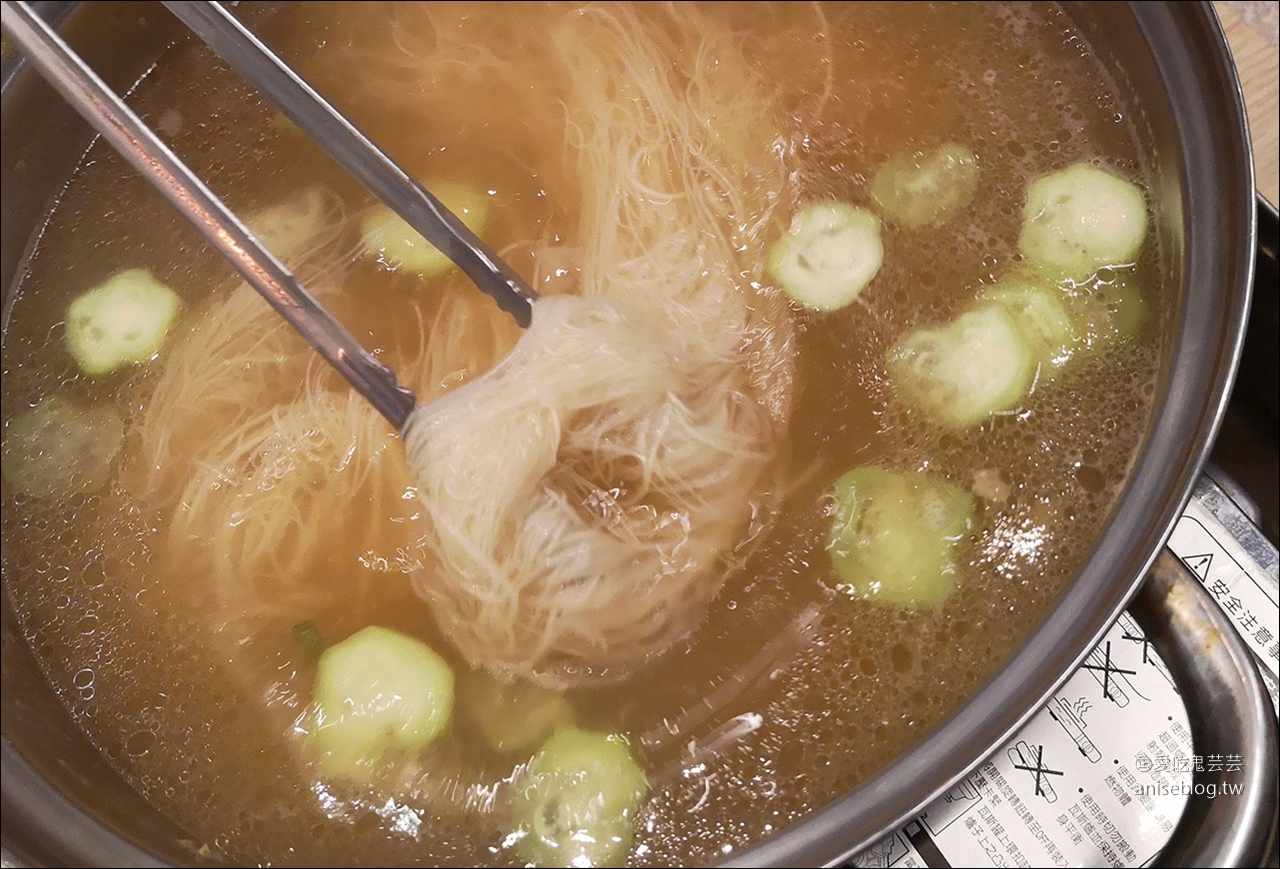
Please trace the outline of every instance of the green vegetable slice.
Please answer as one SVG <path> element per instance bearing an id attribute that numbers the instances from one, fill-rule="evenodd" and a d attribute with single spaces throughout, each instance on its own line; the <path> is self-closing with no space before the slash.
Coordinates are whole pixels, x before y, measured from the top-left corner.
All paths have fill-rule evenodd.
<path id="1" fill-rule="evenodd" d="M 1078 348 L 1082 335 L 1068 308 L 1071 300 L 1061 288 L 1029 277 L 1012 276 L 1004 278 L 981 293 L 980 300 L 998 304 L 1013 316 L 1022 335 L 1035 353 L 1041 376 L 1052 380 L 1072 357 Z"/>
<path id="2" fill-rule="evenodd" d="M 540 867 L 562 866 L 585 867 L 621 865 L 632 844 L 634 821 L 648 790 L 644 774 L 625 743 L 619 737 L 563 726 L 550 737 L 529 764 L 526 772 L 518 783 L 513 805 L 513 817 L 523 834 L 515 846 L 523 858 Z"/>
<path id="3" fill-rule="evenodd" d="M 926 473 L 903 473 L 872 465 L 851 469 L 836 481 L 832 494 L 834 508 L 827 548 L 840 582 L 852 586 L 863 598 L 910 607 L 934 607 L 946 599 L 954 584 L 953 548 L 970 530 L 975 516 L 975 502 L 968 492 L 943 479 Z"/>
<path id="4" fill-rule="evenodd" d="M 1038 179 L 1029 187 L 1018 247 L 1027 260 L 1052 280 L 1086 281 L 1102 267 L 1133 264 L 1147 233 L 1147 209 L 1144 194 L 1139 187 L 1108 172 L 1084 163 L 1079 163 Z"/>
<path id="5" fill-rule="evenodd" d="M 120 414 L 112 405 L 104 403 L 90 404 L 55 395 L 45 398 L 34 408 L 14 418 L 5 432 L 0 471 L 5 482 L 16 490 L 33 497 L 63 499 L 76 495 L 96 493 L 106 486 L 123 442 L 124 424 Z"/>
<path id="6" fill-rule="evenodd" d="M 131 269 L 117 273 L 98 286 L 85 292 L 72 301 L 66 315 L 66 337 L 70 351 L 83 371 L 90 376 L 104 375 L 124 366 L 149 360 L 158 352 L 179 308 L 179 299 L 171 289 L 158 281 L 146 269 Z"/>
<path id="7" fill-rule="evenodd" d="M 886 361 L 888 373 L 901 399 L 943 425 L 964 430 L 985 420 L 990 414 L 1015 409 L 1031 386 L 1036 370 L 1036 355 L 1024 337 L 1012 315 L 1001 305 L 987 302 L 963 314 L 946 326 L 913 330 L 888 350 Z"/>
<path id="8" fill-rule="evenodd" d="M 380 205 L 371 209 L 365 216 L 361 224 L 363 242 L 366 252 L 376 257 L 384 266 L 393 271 L 402 269 L 416 273 L 424 277 L 435 277 L 446 273 L 455 266 L 448 258 L 387 207 Z M 426 185 L 432 194 L 476 235 L 483 235 L 488 222 L 489 202 L 483 192 L 450 181 L 436 181 Z"/>
<path id="9" fill-rule="evenodd" d="M 527 752 L 544 740 L 560 725 L 570 724 L 574 717 L 572 707 L 564 694 L 529 682 L 503 684 L 482 671 L 473 671 L 463 675 L 458 682 L 459 707 L 467 721 L 476 728 L 489 746 L 500 753 Z"/>
<path id="10" fill-rule="evenodd" d="M 875 205 L 889 221 L 909 229 L 917 229 L 944 224 L 960 213 L 972 200 L 979 182 L 978 160 L 971 150 L 955 143 L 946 143 L 931 152 L 916 152 L 891 158 L 874 175 L 869 186 L 869 193 Z"/>
<path id="11" fill-rule="evenodd" d="M 387 628 L 371 626 L 326 649 L 319 658 L 314 689 L 314 701 L 310 735 L 315 746 L 323 752 L 323 762 L 330 771 L 356 778 L 365 777 L 385 758 L 414 753 L 431 744 L 449 725 L 453 709 L 454 677 L 450 666 L 424 642 Z"/>
<path id="12" fill-rule="evenodd" d="M 321 187 L 310 187 L 296 193 L 280 202 L 252 214 L 246 220 L 247 227 L 279 260 L 288 261 L 311 249 L 335 223 L 341 204 L 336 194 Z"/>
<path id="13" fill-rule="evenodd" d="M 778 240 L 770 251 L 768 269 L 790 297 L 801 304 L 818 311 L 833 311 L 851 304 L 879 271 L 883 258 L 879 219 L 868 210 L 837 202 L 824 202 L 807 207 L 793 217 L 789 231 Z"/>

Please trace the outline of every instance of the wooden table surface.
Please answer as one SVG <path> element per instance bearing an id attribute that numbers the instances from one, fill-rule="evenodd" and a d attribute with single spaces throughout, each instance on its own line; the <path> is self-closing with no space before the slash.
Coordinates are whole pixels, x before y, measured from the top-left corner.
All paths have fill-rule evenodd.
<path id="1" fill-rule="evenodd" d="M 1215 3 L 1235 59 L 1245 98 L 1253 144 L 1258 190 L 1273 204 L 1280 203 L 1280 98 L 1280 51 L 1246 24 L 1230 9 L 1221 3 Z"/>

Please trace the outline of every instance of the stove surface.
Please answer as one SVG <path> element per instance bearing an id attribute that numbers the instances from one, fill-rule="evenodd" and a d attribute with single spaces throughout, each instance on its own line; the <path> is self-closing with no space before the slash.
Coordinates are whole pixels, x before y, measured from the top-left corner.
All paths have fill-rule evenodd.
<path id="1" fill-rule="evenodd" d="M 1275 545 L 1280 531 L 1280 341 L 1280 274 L 1277 269 L 1278 235 L 1280 231 L 1276 209 L 1259 196 L 1258 205 L 1258 241 L 1253 300 L 1244 350 L 1229 407 L 1212 451 L 1208 475 L 1219 483 Z"/>

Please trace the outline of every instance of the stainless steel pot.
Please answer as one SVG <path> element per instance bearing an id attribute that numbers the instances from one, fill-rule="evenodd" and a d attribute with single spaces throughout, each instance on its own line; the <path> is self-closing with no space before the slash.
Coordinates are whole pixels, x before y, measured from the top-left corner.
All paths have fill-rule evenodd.
<path id="1" fill-rule="evenodd" d="M 1188 497 L 1216 431 L 1237 365 L 1249 302 L 1254 236 L 1254 183 L 1243 104 L 1225 40 L 1208 3 L 1067 3 L 1066 9 L 1141 116 L 1156 172 L 1156 230 L 1168 256 L 1170 285 L 1180 287 L 1174 350 L 1162 370 L 1154 422 L 1111 521 L 1060 602 L 1007 665 L 935 732 L 871 781 L 731 861 L 731 865 L 822 865 L 836 862 L 872 842 L 922 808 L 1008 739 L 1074 669 L 1138 590 Z M 2 813 L 5 860 L 27 865 L 145 865 L 202 864 L 182 830 L 154 811 L 107 766 L 78 730 L 39 673 L 6 598 L 3 609 Z M 1221 739 L 1248 740 L 1251 769 L 1275 765 L 1274 724 L 1268 703 L 1258 720 L 1260 687 L 1247 654 L 1230 642 L 1234 632 L 1198 599 L 1199 583 L 1179 578 L 1166 555 L 1143 593 L 1140 610 L 1181 677 L 1207 673 L 1210 694 L 1190 701 L 1193 724 L 1217 723 L 1216 731 L 1196 733 L 1199 747 Z M 0 272 L 12 288 L 40 218 L 90 140 L 88 128 L 40 81 L 7 56 L 3 69 Z M 62 32 L 118 91 L 134 81 L 180 31 L 162 7 L 146 3 L 44 3 L 45 14 L 65 21 Z M 1274 800 L 1265 817 L 1256 805 L 1240 817 L 1211 816 L 1209 840 L 1189 837 L 1191 821 L 1224 808 L 1191 805 L 1173 850 L 1180 859 L 1243 862 L 1258 857 L 1231 832 L 1264 830 L 1274 814 Z M 1214 711 L 1225 698 L 1236 704 L 1230 716 Z"/>

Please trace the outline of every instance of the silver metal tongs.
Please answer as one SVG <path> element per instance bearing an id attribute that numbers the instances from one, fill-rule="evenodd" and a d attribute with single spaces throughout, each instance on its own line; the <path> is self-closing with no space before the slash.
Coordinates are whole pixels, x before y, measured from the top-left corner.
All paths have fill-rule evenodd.
<path id="1" fill-rule="evenodd" d="M 3 30 L 39 73 L 209 241 L 236 269 L 349 383 L 400 431 L 417 405 L 415 396 L 302 287 L 296 278 L 59 36 L 25 1 L 0 0 Z M 162 4 L 396 214 L 450 259 L 523 327 L 528 327 L 537 293 L 436 198 L 408 175 L 292 69 L 217 2 L 166 2 Z"/>

